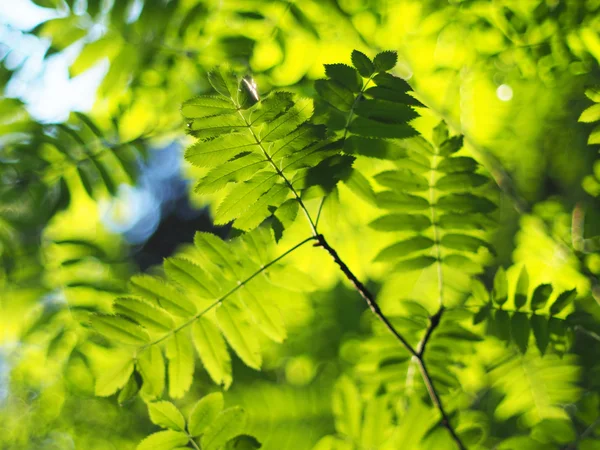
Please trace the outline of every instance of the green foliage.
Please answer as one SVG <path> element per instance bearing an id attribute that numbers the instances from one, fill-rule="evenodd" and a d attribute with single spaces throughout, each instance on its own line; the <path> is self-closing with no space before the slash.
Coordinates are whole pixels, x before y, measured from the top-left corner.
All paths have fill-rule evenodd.
<path id="1" fill-rule="evenodd" d="M 239 407 L 223 409 L 223 398 L 221 393 L 213 393 L 202 398 L 194 405 L 187 419 L 173 403 L 166 401 L 155 402 L 147 404 L 151 421 L 165 430 L 151 434 L 138 445 L 137 449 L 142 450 L 150 449 L 161 450 L 167 450 L 184 447 L 197 439 L 203 449 L 235 449 L 242 448 L 248 450 L 260 448 L 260 444 L 252 437 L 242 434 L 245 427 L 245 411 Z"/>
<path id="2" fill-rule="evenodd" d="M 271 281 L 266 267 L 274 263 L 268 256 L 272 253 L 273 239 L 268 229 L 262 228 L 226 243 L 212 234 L 196 233 L 195 247 L 186 250 L 180 255 L 166 259 L 164 265 L 165 278 L 148 275 L 135 275 L 130 281 L 130 296 L 117 298 L 113 306 L 113 314 L 96 314 L 91 317 L 91 326 L 116 346 L 127 346 L 123 358 L 106 368 L 96 385 L 96 395 L 111 395 L 139 373 L 143 381 L 142 392 L 148 399 L 161 398 L 168 373 L 168 394 L 175 399 L 181 397 L 189 390 L 194 374 L 194 347 L 212 380 L 228 389 L 232 381 L 232 371 L 228 345 L 247 366 L 260 370 L 262 363 L 258 333 L 273 341 L 280 342 L 287 336 L 275 299 L 283 290 Z"/>
<path id="3" fill-rule="evenodd" d="M 35 0 L 53 13 L 26 32 L 0 28 L 5 96 L 0 103 L 0 339 L 0 448 L 191 449 L 218 450 L 282 449 L 351 450 L 411 448 L 525 449 L 596 448 L 599 439 L 600 245 L 598 162 L 585 145 L 599 144 L 600 98 L 596 87 L 600 52 L 596 2 L 428 1 L 216 1 L 184 0 L 123 2 Z M 119 197 L 123 183 L 139 187 L 140 161 L 166 142 L 186 145 L 184 175 L 191 183 L 193 205 L 205 207 L 224 238 L 203 230 L 144 273 L 135 268 L 134 248 L 104 229 L 100 211 Z M 8 97 L 28 82 L 35 58 L 50 64 L 55 56 L 68 55 L 69 76 L 77 82 L 97 70 L 101 79 L 94 107 L 58 123 L 42 123 L 28 114 L 36 107 Z M 20 57 L 16 50 L 30 37 L 47 43 L 40 55 Z M 180 231 L 164 222 L 171 236 Z"/>
<path id="4" fill-rule="evenodd" d="M 567 332 L 570 327 L 568 317 L 564 317 L 563 310 L 572 305 L 577 295 L 576 289 L 566 291 L 554 296 L 552 284 L 541 284 L 535 287 L 529 296 L 529 276 L 525 266 L 521 271 L 511 299 L 507 294 L 509 289 L 504 270 L 500 267 L 494 278 L 494 290 L 485 304 L 481 306 L 473 318 L 475 324 L 486 321 L 488 328 L 488 333 L 495 335 L 503 341 L 516 344 L 521 353 L 526 353 L 529 346 L 530 337 L 534 337 L 536 346 L 541 354 L 545 354 L 549 345 L 556 351 L 560 352 L 568 348 L 567 339 Z M 512 300 L 513 309 L 505 307 L 512 304 L 507 300 Z M 486 290 L 482 286 L 479 290 Z"/>
<path id="5" fill-rule="evenodd" d="M 477 188 L 489 182 L 485 176 L 475 173 L 477 164 L 467 156 L 454 156 L 462 148 L 462 138 L 449 137 L 445 125 L 441 124 L 434 131 L 435 144 L 431 144 L 421 137 L 409 139 L 400 142 L 398 152 L 402 155 L 394 157 L 395 169 L 382 172 L 375 176 L 375 180 L 386 189 L 376 194 L 377 206 L 390 212 L 370 223 L 375 230 L 389 232 L 403 231 L 406 238 L 381 250 L 375 260 L 394 263 L 394 271 L 407 271 L 423 269 L 437 262 L 444 265 L 471 272 L 478 272 L 478 267 L 469 255 L 478 253 L 481 248 L 494 252 L 493 248 L 477 232 L 494 226 L 488 214 L 497 208 L 494 203 L 478 194 Z M 431 249 L 436 249 L 432 257 Z"/>
<path id="6" fill-rule="evenodd" d="M 312 114 L 312 102 L 306 99 L 295 101 L 291 93 L 277 92 L 255 103 L 254 92 L 243 89 L 242 81 L 227 71 L 216 70 L 209 74 L 209 81 L 221 97 L 201 96 L 184 103 L 181 111 L 188 121 L 189 133 L 201 140 L 186 152 L 186 158 L 193 164 L 211 169 L 196 187 L 196 192 L 202 194 L 212 193 L 228 187 L 228 183 L 235 183 L 217 209 L 215 215 L 215 222 L 224 224 L 233 221 L 236 228 L 249 231 L 274 214 L 289 199 L 289 206 L 297 204 L 291 196 L 297 197 L 315 186 L 331 186 L 339 176 L 336 172 L 329 174 L 333 182 L 323 179 L 324 172 L 318 167 L 342 169 L 348 164 L 339 160 L 339 145 L 326 139 L 325 128 L 306 123 Z"/>

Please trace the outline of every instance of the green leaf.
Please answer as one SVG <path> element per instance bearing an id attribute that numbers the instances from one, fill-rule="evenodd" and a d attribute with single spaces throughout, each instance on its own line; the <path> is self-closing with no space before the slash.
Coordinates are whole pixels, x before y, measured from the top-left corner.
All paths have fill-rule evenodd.
<path id="1" fill-rule="evenodd" d="M 151 400 L 162 397 L 165 385 L 165 364 L 163 355 L 160 349 L 156 346 L 150 346 L 139 354 L 136 363 L 137 369 L 143 379 L 143 383 L 140 392 L 143 398 Z"/>
<path id="2" fill-rule="evenodd" d="M 382 444 L 386 441 L 389 436 L 392 425 L 393 427 L 391 410 L 388 406 L 389 399 L 385 397 L 375 397 L 366 402 L 364 410 L 364 420 L 361 432 L 360 441 L 362 448 L 369 449 L 381 448 Z"/>
<path id="3" fill-rule="evenodd" d="M 313 450 L 354 450 L 355 448 L 352 443 L 344 439 L 332 436 L 325 436 L 317 442 Z"/>
<path id="4" fill-rule="evenodd" d="M 449 211 L 459 213 L 488 213 L 493 211 L 496 209 L 496 205 L 486 198 L 477 196 L 470 194 L 449 194 L 438 199 L 436 207 L 444 211 Z"/>
<path id="5" fill-rule="evenodd" d="M 581 122 L 585 122 L 588 123 L 600 121 L 600 103 L 593 105 L 583 111 L 578 120 Z"/>
<path id="6" fill-rule="evenodd" d="M 363 84 L 362 79 L 355 69 L 344 64 L 324 64 L 326 76 L 344 86 L 351 91 L 357 93 L 361 91 Z"/>
<path id="7" fill-rule="evenodd" d="M 268 193 L 276 184 L 278 180 L 278 175 L 274 172 L 266 172 L 255 175 L 251 180 L 236 185 L 219 205 L 215 213 L 214 220 L 216 224 L 225 224 L 237 218 L 254 204 L 264 195 Z"/>
<path id="8" fill-rule="evenodd" d="M 529 276 L 526 268 L 523 267 L 519 276 L 515 290 L 514 300 L 515 308 L 519 309 L 526 304 L 528 296 L 529 284 Z M 537 309 L 532 306 L 532 309 L 533 310 Z M 533 298 L 532 300 L 532 304 L 533 305 Z"/>
<path id="9" fill-rule="evenodd" d="M 211 95 L 203 95 L 188 100 L 183 103 L 181 108 L 181 112 L 184 117 L 188 119 L 194 119 L 223 114 L 226 113 L 232 113 L 236 111 L 236 107 L 230 99 Z"/>
<path id="10" fill-rule="evenodd" d="M 444 141 L 446 141 L 449 137 L 449 131 L 446 122 L 442 121 L 434 127 L 433 132 L 432 141 L 436 147 L 440 147 Z"/>
<path id="11" fill-rule="evenodd" d="M 476 325 L 484 321 L 485 320 L 490 320 L 491 318 L 491 313 L 492 307 L 490 303 L 487 303 L 485 306 L 481 307 L 477 313 L 473 316 L 473 324 Z"/>
<path id="12" fill-rule="evenodd" d="M 204 433 L 211 423 L 213 422 L 224 407 L 224 401 L 223 396 L 220 392 L 216 392 L 207 395 L 197 402 L 190 413 L 188 421 L 188 430 L 191 436 L 199 436 Z"/>
<path id="13" fill-rule="evenodd" d="M 432 248 L 435 243 L 432 239 L 422 236 L 416 236 L 393 244 L 385 248 L 379 252 L 374 261 L 388 261 L 404 257 L 412 253 Z"/>
<path id="14" fill-rule="evenodd" d="M 202 362 L 207 371 L 215 383 L 223 385 L 227 389 L 232 382 L 230 357 L 224 340 L 218 328 L 208 319 L 204 317 L 200 317 L 194 324 L 192 328 L 192 336 L 194 344 Z"/>
<path id="15" fill-rule="evenodd" d="M 492 291 L 492 298 L 495 303 L 499 305 L 503 304 L 507 301 L 508 297 L 508 284 L 506 274 L 503 268 L 501 266 L 495 274 L 493 290 Z"/>
<path id="16" fill-rule="evenodd" d="M 126 317 L 136 322 L 145 328 L 151 331 L 156 332 L 170 331 L 174 325 L 173 321 L 166 311 L 145 301 L 129 297 L 121 297 L 116 299 L 113 308 L 116 313 Z"/>
<path id="17" fill-rule="evenodd" d="M 337 380 L 334 388 L 332 402 L 333 413 L 335 417 L 335 426 L 338 433 L 349 437 L 355 440 L 359 440 L 361 429 L 362 403 L 359 391 L 353 381 L 348 377 L 344 375 Z"/>
<path id="18" fill-rule="evenodd" d="M 414 211 L 425 210 L 429 208 L 429 202 L 425 198 L 413 195 L 400 193 L 393 191 L 385 191 L 376 193 L 376 200 L 379 207 L 385 209 L 400 211 Z"/>
<path id="19" fill-rule="evenodd" d="M 261 296 L 261 292 L 251 286 L 247 286 L 242 290 L 238 291 L 237 296 L 246 307 L 253 321 L 264 334 L 274 341 L 281 343 L 287 336 L 282 317 L 278 309 L 266 299 L 264 293 Z"/>
<path id="20" fill-rule="evenodd" d="M 378 218 L 369 224 L 369 226 L 378 231 L 409 231 L 420 232 L 428 229 L 431 225 L 431 221 L 427 216 L 420 214 L 388 214 L 390 215 L 385 215 Z"/>
<path id="21" fill-rule="evenodd" d="M 351 110 L 354 103 L 354 94 L 349 88 L 333 80 L 316 80 L 314 85 L 317 92 L 323 99 L 325 101 L 335 108 L 343 112 L 347 112 Z"/>
<path id="22" fill-rule="evenodd" d="M 255 450 L 261 448 L 262 444 L 258 440 L 252 436 L 246 435 L 240 435 L 227 442 L 226 447 L 225 445 L 224 450 Z"/>
<path id="23" fill-rule="evenodd" d="M 594 128 L 590 134 L 588 141 L 587 140 L 588 145 L 593 145 L 600 144 L 600 125 Z"/>
<path id="24" fill-rule="evenodd" d="M 247 125 L 243 118 L 238 113 L 227 113 L 219 115 L 210 116 L 194 119 L 189 122 L 188 131 L 194 136 L 200 139 L 211 139 L 221 135 L 228 134 L 232 132 L 243 132 L 247 129 Z"/>
<path id="25" fill-rule="evenodd" d="M 517 345 L 521 353 L 525 354 L 527 350 L 529 338 L 530 330 L 530 325 L 528 316 L 524 313 L 519 312 L 515 312 L 512 316 L 511 321 L 511 326 L 510 333 L 513 339 Z"/>
<path id="26" fill-rule="evenodd" d="M 443 247 L 455 250 L 477 253 L 480 247 L 484 247 L 493 252 L 493 250 L 489 244 L 482 239 L 472 236 L 462 234 L 448 233 L 441 238 L 440 243 Z"/>
<path id="27" fill-rule="evenodd" d="M 442 177 L 436 181 L 435 188 L 442 191 L 469 191 L 488 182 L 488 178 L 482 175 L 466 172 L 461 173 L 453 173 Z"/>
<path id="28" fill-rule="evenodd" d="M 486 230 L 495 226 L 495 222 L 491 219 L 482 214 L 462 214 L 446 213 L 439 217 L 437 225 L 443 229 L 452 230 Z"/>
<path id="29" fill-rule="evenodd" d="M 113 315 L 96 314 L 91 317 L 90 323 L 94 329 L 108 338 L 126 345 L 137 346 L 141 346 L 149 341 L 149 337 L 146 331 L 137 324 L 125 318 Z"/>
<path id="30" fill-rule="evenodd" d="M 77 173 L 86 192 L 90 198 L 94 199 L 94 191 L 95 179 L 90 170 L 89 164 L 81 164 L 77 166 Z"/>
<path id="31" fill-rule="evenodd" d="M 577 293 L 576 289 L 571 289 L 573 290 L 566 291 L 560 294 L 550 308 L 550 314 L 555 315 L 559 313 L 575 300 Z"/>
<path id="32" fill-rule="evenodd" d="M 175 315 L 182 317 L 187 317 L 196 314 L 196 308 L 194 304 L 186 298 L 184 294 L 168 283 L 158 278 L 148 275 L 135 275 L 131 278 L 130 285 L 133 292 L 138 294 L 148 301 L 154 300 L 163 308 Z"/>
<path id="33" fill-rule="evenodd" d="M 535 425 L 531 433 L 532 438 L 539 442 L 546 444 L 567 444 L 576 442 L 577 438 L 577 435 L 570 421 L 560 418 L 544 418 L 542 421 Z"/>
<path id="34" fill-rule="evenodd" d="M 229 343 L 245 364 L 259 371 L 262 362 L 262 356 L 255 338 L 255 332 L 249 325 L 247 321 L 237 308 L 230 306 L 228 302 L 224 302 L 216 309 L 216 314 L 219 325 Z"/>
<path id="35" fill-rule="evenodd" d="M 436 258 L 429 256 L 419 256 L 414 258 L 401 261 L 394 266 L 394 270 L 399 271 L 410 271 L 423 269 L 430 266 L 438 260 Z"/>
<path id="36" fill-rule="evenodd" d="M 369 119 L 362 117 L 356 116 L 349 125 L 348 130 L 353 133 L 364 137 L 383 138 L 391 138 L 402 139 L 417 135 L 417 131 L 408 124 L 389 124 Z"/>
<path id="37" fill-rule="evenodd" d="M 444 159 L 437 164 L 436 170 L 441 172 L 448 173 L 457 173 L 472 172 L 476 170 L 478 166 L 477 161 L 472 158 L 468 157 L 461 156 L 459 157 L 455 157 Z"/>
<path id="38" fill-rule="evenodd" d="M 510 331 L 511 327 L 510 318 L 507 311 L 501 310 L 496 310 L 494 317 L 498 336 L 502 340 L 509 342 L 511 335 Z"/>
<path id="39" fill-rule="evenodd" d="M 221 135 L 209 140 L 200 140 L 186 150 L 185 155 L 185 159 L 194 165 L 200 167 L 213 167 L 223 163 L 244 152 L 251 152 L 258 148 L 255 139 L 248 133 L 230 133 Z"/>
<path id="40" fill-rule="evenodd" d="M 104 368 L 96 374 L 95 393 L 96 396 L 105 397 L 113 394 L 127 383 L 130 377 L 133 372 L 134 366 L 133 358 L 129 355 L 125 354 L 111 360 L 110 367 Z"/>
<path id="41" fill-rule="evenodd" d="M 181 285 L 185 291 L 206 299 L 216 299 L 221 290 L 217 283 L 209 273 L 196 264 L 182 257 L 172 257 L 165 260 L 163 265 L 165 272 L 169 278 Z"/>
<path id="42" fill-rule="evenodd" d="M 375 205 L 376 201 L 375 194 L 371 185 L 368 179 L 357 169 L 353 169 L 350 176 L 344 180 L 344 184 L 349 187 L 351 191 L 364 200 L 370 204 Z"/>
<path id="43" fill-rule="evenodd" d="M 548 300 L 552 294 L 553 290 L 552 286 L 549 284 L 542 284 L 537 286 L 534 291 L 532 295 L 531 302 L 531 310 L 535 311 L 539 309 L 544 308 Z"/>
<path id="44" fill-rule="evenodd" d="M 201 441 L 203 450 L 216 450 L 222 447 L 228 441 L 238 435 L 244 430 L 246 417 L 243 409 L 239 407 L 232 407 L 221 412 L 205 431 Z"/>
<path id="45" fill-rule="evenodd" d="M 215 68 L 208 73 L 208 81 L 215 90 L 222 95 L 228 98 L 237 99 L 239 88 L 239 80 L 233 72 L 227 68 Z"/>
<path id="46" fill-rule="evenodd" d="M 373 61 L 375 68 L 376 72 L 384 72 L 393 69 L 397 62 L 398 57 L 396 51 L 385 51 L 378 53 L 375 57 Z"/>
<path id="47" fill-rule="evenodd" d="M 226 187 L 229 182 L 236 182 L 250 178 L 261 169 L 268 167 L 268 161 L 262 156 L 254 153 L 250 153 L 240 157 L 237 157 L 223 164 L 212 169 L 205 177 L 201 178 L 195 188 L 195 192 L 199 194 L 210 194 L 221 190 Z"/>
<path id="48" fill-rule="evenodd" d="M 363 53 L 357 50 L 354 50 L 351 55 L 352 65 L 357 69 L 359 73 L 362 77 L 367 78 L 371 77 L 375 73 L 375 68 L 373 62 Z"/>
<path id="49" fill-rule="evenodd" d="M 377 86 L 393 92 L 394 93 L 405 93 L 412 90 L 410 86 L 405 80 L 388 73 L 378 73 L 373 79 L 373 80 Z M 407 95 L 405 98 L 415 100 L 414 98 Z M 413 103 L 404 102 L 408 104 L 412 104 Z M 388 99 L 393 101 L 393 98 Z"/>
<path id="50" fill-rule="evenodd" d="M 191 342 L 189 338 L 183 331 L 179 331 L 167 340 L 166 349 L 166 355 L 169 362 L 168 368 L 169 384 L 169 395 L 173 398 L 181 398 L 188 390 L 192 383 L 194 371 L 194 355 Z"/>
<path id="51" fill-rule="evenodd" d="M 135 373 L 132 373 L 127 383 L 119 393 L 118 398 L 118 403 L 121 407 L 129 402 L 136 396 L 139 391 L 140 387 L 137 381 Z"/>
<path id="52" fill-rule="evenodd" d="M 460 150 L 463 146 L 463 136 L 453 136 L 442 143 L 442 144 L 439 148 L 439 154 L 443 156 L 448 156 Z"/>
<path id="53" fill-rule="evenodd" d="M 544 355 L 549 342 L 548 321 L 546 317 L 533 314 L 530 320 L 531 327 L 536 341 L 536 345 L 542 355 Z"/>
<path id="54" fill-rule="evenodd" d="M 388 159 L 393 160 L 406 155 L 406 151 L 397 145 L 392 141 L 365 138 L 357 136 L 349 136 L 344 143 L 344 151 L 349 154 L 355 154 L 371 158 Z"/>
<path id="55" fill-rule="evenodd" d="M 447 255 L 442 258 L 442 262 L 446 265 L 465 272 L 473 274 L 481 271 L 481 267 L 466 256 L 458 254 L 450 254 L 452 255 Z"/>
<path id="56" fill-rule="evenodd" d="M 364 99 L 356 103 L 354 111 L 357 115 L 365 118 L 390 124 L 403 124 L 419 116 L 418 113 L 410 106 L 400 103 L 376 99 Z"/>
<path id="57" fill-rule="evenodd" d="M 429 181 L 423 176 L 406 169 L 401 169 L 394 171 L 387 171 L 377 174 L 375 177 L 378 183 L 389 188 L 396 191 L 409 192 L 419 192 L 429 190 Z"/>
<path id="58" fill-rule="evenodd" d="M 305 99 L 299 99 L 294 106 L 278 117 L 273 122 L 269 123 L 262 136 L 262 141 L 267 142 L 274 142 L 284 138 L 295 130 L 312 116 L 313 112 L 313 105 L 311 100 Z"/>
<path id="59" fill-rule="evenodd" d="M 148 410 L 151 421 L 155 424 L 163 428 L 171 429 L 177 431 L 185 431 L 185 419 L 181 413 L 173 403 L 166 401 L 159 401 L 148 404 Z"/>
<path id="60" fill-rule="evenodd" d="M 153 434 L 144 439 L 137 447 L 137 450 L 172 450 L 185 445 L 190 441 L 186 433 L 169 430 L 165 430 Z"/>
<path id="61" fill-rule="evenodd" d="M 253 107 L 250 116 L 251 124 L 255 127 L 262 124 L 267 124 L 291 108 L 294 104 L 294 97 L 292 93 L 288 92 L 274 92 Z"/>

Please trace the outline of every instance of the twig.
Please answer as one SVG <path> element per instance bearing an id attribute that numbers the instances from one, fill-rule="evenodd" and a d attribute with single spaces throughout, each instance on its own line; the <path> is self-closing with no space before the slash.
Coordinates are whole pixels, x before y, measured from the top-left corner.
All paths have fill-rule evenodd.
<path id="1" fill-rule="evenodd" d="M 382 312 L 373 295 L 353 273 L 339 256 L 335 249 L 331 247 L 322 234 L 316 236 L 317 242 L 315 246 L 323 247 L 332 257 L 334 261 L 364 299 L 374 314 L 401 343 L 408 352 L 416 359 L 427 390 L 433 404 L 439 411 L 441 415 L 441 423 L 448 431 L 460 450 L 465 450 L 466 448 L 451 424 L 448 415 L 445 410 L 428 371 L 423 356 L 427 344 L 433 332 L 439 324 L 444 310 L 443 305 L 435 315 L 430 318 L 430 324 L 426 332 L 423 340 L 417 350 L 397 331 L 393 325 Z"/>
<path id="2" fill-rule="evenodd" d="M 445 310 L 445 306 L 441 306 L 437 312 L 429 318 L 430 322 L 428 327 L 423 338 L 419 344 L 417 348 L 417 355 L 421 358 L 423 357 L 427 344 L 430 339 L 432 334 L 441 322 L 441 318 Z"/>
<path id="3" fill-rule="evenodd" d="M 331 247 L 322 234 L 316 236 L 317 242 L 315 246 L 323 247 L 332 257 L 334 261 L 340 268 L 344 274 L 352 283 L 356 289 L 366 302 L 372 311 L 387 328 L 402 344 L 409 353 L 416 357 L 419 357 L 416 351 L 412 346 L 395 328 L 383 313 L 370 292 L 356 276 L 351 271 L 345 263 L 341 259 L 334 248 Z"/>

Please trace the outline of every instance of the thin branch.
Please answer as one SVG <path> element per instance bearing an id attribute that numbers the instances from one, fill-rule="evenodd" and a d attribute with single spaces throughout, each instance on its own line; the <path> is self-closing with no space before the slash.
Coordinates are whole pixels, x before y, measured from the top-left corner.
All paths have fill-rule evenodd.
<path id="1" fill-rule="evenodd" d="M 332 257 L 334 261 L 340 268 L 344 274 L 352 283 L 356 289 L 366 302 L 371 310 L 395 337 L 400 341 L 407 351 L 413 355 L 418 357 L 417 353 L 410 343 L 400 334 L 382 312 L 379 306 L 376 302 L 373 295 L 351 271 L 345 263 L 341 259 L 335 250 L 328 243 L 323 235 L 320 234 L 316 236 L 317 242 L 315 246 L 323 247 Z"/>
<path id="2" fill-rule="evenodd" d="M 426 348 L 427 344 L 436 328 L 438 327 L 441 322 L 441 318 L 446 308 L 442 305 L 439 309 L 434 315 L 430 317 L 429 321 L 429 325 L 427 329 L 423 338 L 417 347 L 417 353 L 420 358 L 423 358 Z"/>
<path id="3" fill-rule="evenodd" d="M 315 246 L 323 247 L 332 257 L 334 261 L 364 299 L 374 314 L 399 341 L 410 354 L 417 360 L 421 374 L 430 397 L 435 407 L 439 410 L 442 417 L 441 423 L 448 431 L 460 450 L 466 449 L 460 438 L 452 426 L 438 394 L 433 384 L 432 378 L 427 369 L 422 355 L 400 334 L 382 312 L 373 295 L 357 278 L 339 256 L 335 249 L 330 246 L 323 235 L 320 234 L 316 236 L 317 242 Z M 425 335 L 427 339 L 421 346 L 420 352 L 423 352 L 431 334 L 439 323 L 443 308 L 440 308 L 439 312 L 432 316 L 430 326 Z"/>
<path id="4" fill-rule="evenodd" d="M 216 300 L 210 305 L 176 328 L 170 331 L 161 337 L 139 348 L 137 354 L 149 347 L 155 345 L 170 337 L 191 324 L 208 312 L 223 302 L 227 298 L 238 290 L 245 286 L 249 282 L 268 268 L 282 259 L 303 245 L 312 240 L 317 239 L 313 236 L 305 239 L 291 248 L 256 271 L 244 280 L 240 282 L 226 293 Z"/>
<path id="5" fill-rule="evenodd" d="M 430 375 L 426 367 L 425 362 L 422 357 L 418 357 L 418 362 L 422 377 L 430 397 L 435 407 L 439 410 L 442 417 L 441 421 L 442 425 L 446 428 L 459 448 L 461 450 L 466 450 L 465 446 L 451 424 L 450 419 L 444 408 L 439 396 L 435 388 Z"/>

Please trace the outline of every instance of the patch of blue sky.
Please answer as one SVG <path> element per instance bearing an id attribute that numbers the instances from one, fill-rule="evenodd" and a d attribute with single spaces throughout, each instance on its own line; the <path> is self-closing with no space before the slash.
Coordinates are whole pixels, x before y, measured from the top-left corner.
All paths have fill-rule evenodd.
<path id="1" fill-rule="evenodd" d="M 58 123 L 66 120 L 72 111 L 88 112 L 94 104 L 97 89 L 110 65 L 106 59 L 91 69 L 76 77 L 70 79 L 68 68 L 80 52 L 84 43 L 78 42 L 59 53 L 45 57 L 50 41 L 22 33 L 45 21 L 60 16 L 55 10 L 38 7 L 29 0 L 0 1 L 0 59 L 4 59 L 4 65 L 15 72 L 5 89 L 4 96 L 12 98 L 18 98 L 23 101 L 32 117 L 41 122 L 48 123 Z"/>

